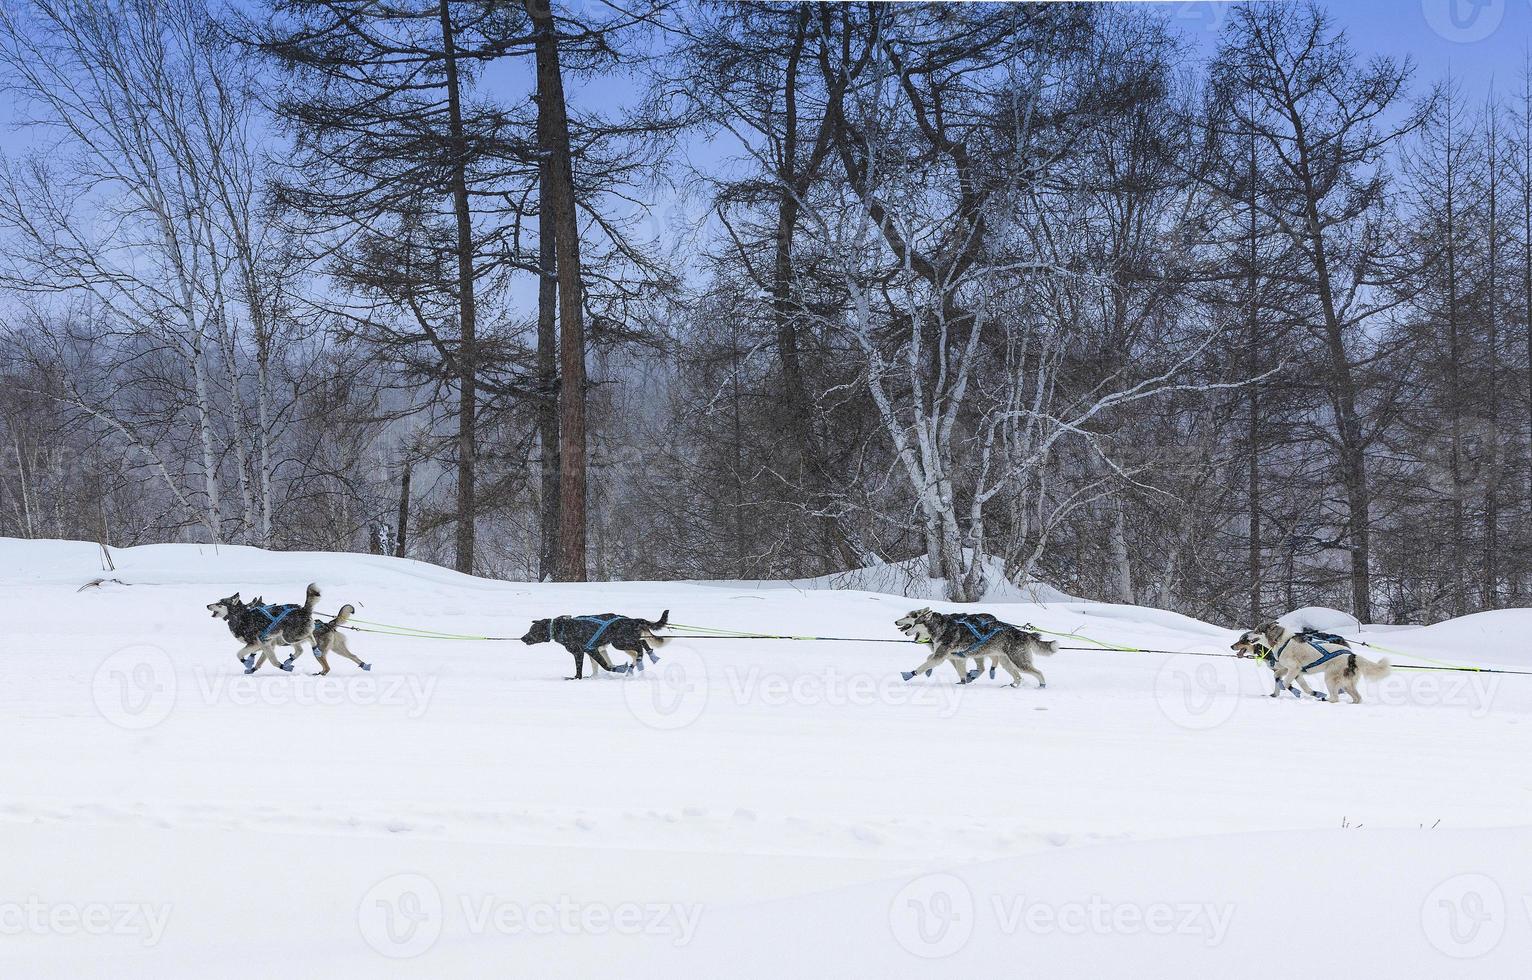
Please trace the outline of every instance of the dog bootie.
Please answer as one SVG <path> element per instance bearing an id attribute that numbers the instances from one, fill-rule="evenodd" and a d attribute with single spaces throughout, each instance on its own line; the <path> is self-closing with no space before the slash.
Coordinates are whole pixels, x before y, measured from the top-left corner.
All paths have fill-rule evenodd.
<path id="1" fill-rule="evenodd" d="M 280 669 L 286 672 L 291 672 L 294 668 L 292 658 L 279 665 Z"/>
<path id="2" fill-rule="evenodd" d="M 979 669 L 971 669 L 965 676 L 964 683 L 970 683 L 976 679 L 983 671 Z"/>
<path id="3" fill-rule="evenodd" d="M 244 672 L 246 675 L 253 674 L 257 669 L 256 665 L 252 664 L 245 667 Z"/>
<path id="4" fill-rule="evenodd" d="M 905 671 L 900 673 L 904 681 L 908 682 L 914 677 L 916 672 L 912 671 Z"/>
<path id="5" fill-rule="evenodd" d="M 642 657 L 637 660 L 635 665 L 638 671 L 642 672 L 645 668 L 645 663 Z"/>
<path id="6" fill-rule="evenodd" d="M 360 663 L 360 668 L 365 671 L 371 671 L 372 665 L 368 663 Z"/>
<path id="7" fill-rule="evenodd" d="M 928 669 L 925 673 L 926 678 L 927 677 L 931 677 L 933 672 L 932 670 Z"/>
<path id="8" fill-rule="evenodd" d="M 993 680 L 996 676 L 996 667 L 993 665 L 991 665 L 988 671 L 989 679 Z"/>
<path id="9" fill-rule="evenodd" d="M 651 663 L 657 664 L 660 660 L 651 649 L 648 653 L 648 656 Z"/>

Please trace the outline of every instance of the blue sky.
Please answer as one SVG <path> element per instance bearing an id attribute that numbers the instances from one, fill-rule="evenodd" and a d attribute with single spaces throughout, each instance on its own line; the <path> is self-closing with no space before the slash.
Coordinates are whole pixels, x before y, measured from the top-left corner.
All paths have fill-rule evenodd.
<path id="1" fill-rule="evenodd" d="M 1482 97 L 1488 93 L 1491 81 L 1504 97 L 1519 90 L 1524 60 L 1532 33 L 1532 0 L 1331 0 L 1322 4 L 1348 33 L 1356 50 L 1363 55 L 1412 56 L 1417 64 L 1415 87 L 1420 90 L 1451 72 L 1462 80 L 1465 96 Z M 1172 1 L 1153 5 L 1170 16 L 1173 24 L 1206 55 L 1212 51 L 1231 4 Z"/>

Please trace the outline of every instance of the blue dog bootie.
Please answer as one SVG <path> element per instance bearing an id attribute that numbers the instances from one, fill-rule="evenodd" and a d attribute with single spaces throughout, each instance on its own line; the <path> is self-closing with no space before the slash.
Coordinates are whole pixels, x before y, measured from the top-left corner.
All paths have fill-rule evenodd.
<path id="1" fill-rule="evenodd" d="M 902 671 L 901 675 L 904 681 L 908 682 L 914 677 L 916 672 L 912 671 Z"/>

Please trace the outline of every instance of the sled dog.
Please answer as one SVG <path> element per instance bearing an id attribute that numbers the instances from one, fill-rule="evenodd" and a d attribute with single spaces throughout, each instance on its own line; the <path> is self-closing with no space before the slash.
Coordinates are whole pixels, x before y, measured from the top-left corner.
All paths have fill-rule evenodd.
<path id="1" fill-rule="evenodd" d="M 1050 656 L 1058 650 L 1055 642 L 1044 640 L 1041 635 L 1001 621 L 988 614 L 959 615 L 938 613 L 926 608 L 911 611 L 894 624 L 912 639 L 930 644 L 932 649 L 928 659 L 913 670 L 900 673 L 906 681 L 921 673 L 927 674 L 944 661 L 953 665 L 959 675 L 959 683 L 969 683 L 981 674 L 987 657 L 991 678 L 997 666 L 1005 669 L 1012 679 L 1011 687 L 1019 687 L 1023 673 L 1036 677 L 1040 688 L 1047 686 L 1044 676 L 1033 664 L 1034 656 Z"/>
<path id="2" fill-rule="evenodd" d="M 1296 633 L 1274 621 L 1243 634 L 1233 647 L 1240 655 L 1269 659 L 1275 676 L 1275 686 L 1271 696 L 1276 698 L 1284 688 L 1292 691 L 1294 683 L 1306 694 L 1315 694 L 1303 675 L 1318 671 L 1323 673 L 1327 689 L 1327 701 L 1339 703 L 1341 693 L 1348 694 L 1354 703 L 1361 703 L 1357 682 L 1360 677 L 1375 681 L 1387 675 L 1391 668 L 1387 658 L 1374 662 L 1355 653 L 1344 639 L 1338 636 L 1305 631 Z"/>
<path id="3" fill-rule="evenodd" d="M 609 613 L 594 615 L 566 616 L 535 620 L 521 640 L 528 645 L 553 642 L 562 646 L 574 657 L 575 673 L 570 679 L 583 679 L 584 660 L 587 653 L 596 665 L 609 672 L 626 673 L 645 668 L 643 658 L 646 654 L 652 663 L 660 662 L 653 649 L 665 644 L 669 638 L 655 634 L 669 623 L 667 609 L 656 622 Z M 606 647 L 612 647 L 628 655 L 632 661 L 615 667 L 612 663 Z"/>
<path id="4" fill-rule="evenodd" d="M 237 655 L 247 673 L 253 673 L 266 660 L 285 671 L 291 671 L 293 662 L 302 652 L 302 642 L 313 639 L 313 608 L 321 594 L 316 584 L 309 584 L 304 604 L 266 605 L 260 597 L 249 603 L 242 602 L 239 593 L 206 605 L 213 617 L 224 619 L 233 636 L 244 644 Z M 290 645 L 293 651 L 286 661 L 278 661 L 274 650 L 277 645 Z"/>
<path id="5" fill-rule="evenodd" d="M 326 658 L 331 653 L 335 653 L 352 662 L 365 671 L 370 671 L 372 665 L 363 661 L 349 650 L 348 642 L 341 628 L 355 612 L 354 606 L 347 604 L 342 606 L 335 618 L 328 622 L 316 622 L 313 632 L 312 653 L 322 669 L 314 676 L 323 676 L 329 673 L 330 668 Z"/>

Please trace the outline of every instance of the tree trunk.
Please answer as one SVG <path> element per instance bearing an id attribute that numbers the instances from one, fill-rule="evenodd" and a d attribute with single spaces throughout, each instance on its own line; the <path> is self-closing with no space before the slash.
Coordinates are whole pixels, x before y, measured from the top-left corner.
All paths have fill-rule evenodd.
<path id="1" fill-rule="evenodd" d="M 1248 467 L 1248 537 L 1249 621 L 1252 628 L 1262 622 L 1262 548 L 1260 458 L 1260 406 L 1258 385 L 1251 383 L 1247 393 L 1248 409 L 1247 459 Z M 1258 233 L 1257 186 L 1257 154 L 1255 136 L 1252 132 L 1249 163 L 1250 201 L 1248 255 L 1248 357 L 1247 372 L 1252 379 L 1260 373 L 1260 345 L 1257 246 Z"/>
<path id="2" fill-rule="evenodd" d="M 1493 104 L 1490 109 L 1487 139 L 1488 216 L 1487 352 L 1488 437 L 1485 491 L 1485 531 L 1482 594 L 1482 606 L 1492 609 L 1499 607 L 1499 473 L 1500 461 L 1499 412 L 1498 299 L 1497 295 L 1498 237 L 1499 232 L 1497 199 L 1498 175 L 1498 135 Z"/>
<path id="3" fill-rule="evenodd" d="M 1120 499 L 1114 502 L 1110 533 L 1110 548 L 1112 560 L 1113 582 L 1116 601 L 1126 604 L 1133 604 L 1135 600 L 1130 552 L 1126 540 L 1126 519 L 1125 510 Z"/>
<path id="4" fill-rule="evenodd" d="M 189 351 L 193 376 L 205 496 L 203 520 L 211 536 L 213 544 L 221 544 L 221 508 L 211 415 L 210 397 L 200 347 L 195 346 Z"/>
<path id="5" fill-rule="evenodd" d="M 1315 271 L 1315 282 L 1325 323 L 1327 350 L 1332 368 L 1331 397 L 1340 431 L 1340 453 L 1341 475 L 1347 491 L 1353 614 L 1363 623 L 1371 623 L 1370 538 L 1370 492 L 1367 476 L 1364 439 L 1356 403 L 1355 383 L 1345 349 L 1342 329 L 1331 282 L 1327 246 L 1318 209 L 1319 196 L 1310 173 L 1309 150 L 1299 127 L 1297 140 L 1300 171 L 1304 184 L 1306 230 Z"/>
<path id="6" fill-rule="evenodd" d="M 410 509 L 410 492 L 412 473 L 412 462 L 406 459 L 402 472 L 398 508 L 395 547 L 395 557 L 402 558 L 406 556 Z"/>
<path id="7" fill-rule="evenodd" d="M 542 210 L 539 216 L 539 267 L 537 355 L 538 400 L 536 406 L 536 421 L 541 453 L 540 476 L 540 532 L 538 578 L 542 581 L 552 580 L 557 574 L 560 553 L 559 512 L 560 508 L 559 395 L 557 325 L 558 288 L 556 266 L 556 241 L 555 220 L 547 207 L 554 192 L 551 157 L 545 153 L 539 165 L 539 199 Z M 539 132 L 544 126 L 545 100 L 539 98 Z"/>
<path id="8" fill-rule="evenodd" d="M 466 574 L 474 572 L 476 505 L 475 493 L 476 421 L 476 312 L 474 289 L 474 245 L 466 179 L 468 147 L 464 133 L 454 28 L 451 21 L 449 0 L 439 0 L 439 16 L 444 56 L 445 84 L 448 104 L 449 134 L 453 156 L 450 176 L 456 229 L 457 291 L 460 338 L 457 354 L 457 374 L 459 382 L 458 473 L 456 527 L 456 569 Z"/>
<path id="9" fill-rule="evenodd" d="M 1464 542 L 1465 526 L 1462 454 L 1461 383 L 1461 350 L 1457 302 L 1458 285 L 1457 278 L 1455 168 L 1451 124 L 1451 113 L 1449 109 L 1446 153 L 1445 190 L 1448 355 L 1446 364 L 1449 407 L 1450 462 L 1449 467 L 1451 483 L 1449 561 L 1453 615 L 1459 617 L 1468 613 L 1464 572 L 1465 551 Z"/>
<path id="10" fill-rule="evenodd" d="M 571 145 L 555 25 L 551 12 L 542 0 L 523 0 L 534 27 L 540 152 L 545 154 L 551 171 L 551 200 L 542 203 L 542 210 L 553 215 L 558 291 L 560 387 L 559 391 L 560 497 L 560 580 L 581 582 L 587 579 L 586 476 L 586 382 L 582 284 L 578 223 L 573 181 Z"/>

